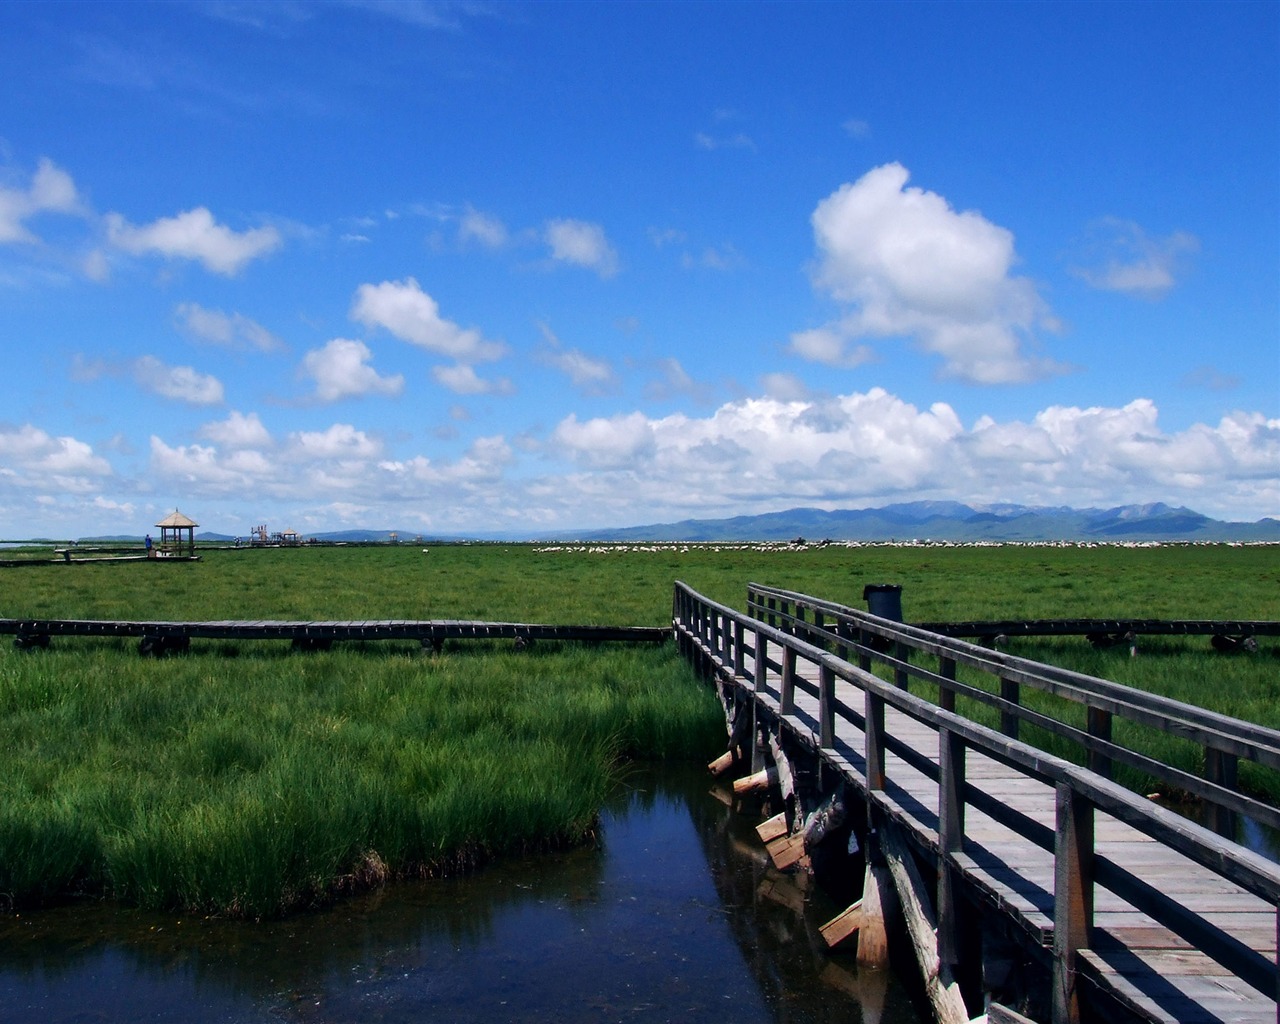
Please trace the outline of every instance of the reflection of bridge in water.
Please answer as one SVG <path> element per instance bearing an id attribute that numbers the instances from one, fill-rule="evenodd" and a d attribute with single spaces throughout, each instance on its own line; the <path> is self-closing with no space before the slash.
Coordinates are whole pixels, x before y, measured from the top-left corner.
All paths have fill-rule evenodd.
<path id="1" fill-rule="evenodd" d="M 834 860 L 839 875 L 863 874 L 863 899 L 830 925 L 832 937 L 859 929 L 859 958 L 882 947 L 883 917 L 875 908 L 898 897 L 934 1010 L 942 1021 L 966 1021 L 984 1011 L 995 1021 L 1276 1021 L 1280 976 L 1276 962 L 1280 866 L 1112 782 L 1115 765 L 1135 768 L 1203 801 L 1218 832 L 1233 834 L 1239 815 L 1276 827 L 1280 811 L 1237 790 L 1237 765 L 1242 758 L 1264 772 L 1280 771 L 1280 733 L 1111 683 L 1031 662 L 799 594 L 752 586 L 747 616 L 676 585 L 673 620 L 683 651 L 713 679 L 730 721 L 730 759 L 744 773 L 734 787 L 766 786 L 782 812 L 759 827 L 775 862 Z M 1202 748 L 1203 777 L 1155 760 L 1124 742 L 1143 728 L 1167 732 Z M 1086 769 L 1019 740 L 1024 722 L 1075 746 Z M 965 716 L 985 708 L 1000 730 Z M 869 851 L 869 867 L 845 853 L 855 846 Z"/>

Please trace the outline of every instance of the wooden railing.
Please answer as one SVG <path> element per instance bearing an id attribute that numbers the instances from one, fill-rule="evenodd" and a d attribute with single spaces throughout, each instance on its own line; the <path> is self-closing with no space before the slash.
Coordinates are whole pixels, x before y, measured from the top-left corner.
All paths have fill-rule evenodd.
<path id="1" fill-rule="evenodd" d="M 1280 903 L 1280 866 L 1112 782 L 1105 773 L 1081 767 L 954 713 L 950 706 L 957 692 L 982 699 L 980 691 L 953 681 L 955 665 L 964 664 L 994 672 L 1010 686 L 1033 685 L 1059 690 L 1084 690 L 1079 680 L 1056 679 L 1014 659 L 993 663 L 991 653 L 800 595 L 752 587 L 753 617 L 711 601 L 677 582 L 673 602 L 673 624 L 684 653 L 722 678 L 746 684 L 799 738 L 811 737 L 820 755 L 849 775 L 855 760 L 863 763 L 862 776 L 851 780 L 867 797 L 869 813 L 897 820 L 917 838 L 918 852 L 937 858 L 937 944 L 942 951 L 957 945 L 956 881 L 975 867 L 964 851 L 966 806 L 974 806 L 1053 856 L 1055 882 L 1053 918 L 1054 1021 L 1079 1019 L 1075 978 L 1093 939 L 1094 883 L 1119 896 L 1271 999 L 1280 996 L 1280 972 L 1275 961 L 1222 930 L 1209 916 L 1186 907 L 1094 849 L 1094 814 L 1103 811 L 1274 906 Z M 967 752 L 979 752 L 1056 791 L 1056 821 L 1052 830 L 966 780 Z M 937 825 L 916 819 L 886 792 L 886 750 L 938 782 Z M 885 730 L 885 709 L 892 708 L 938 732 L 938 761 L 906 746 Z M 1260 738 L 1229 737 L 1223 722 L 1194 726 L 1190 712 L 1168 720 L 1235 756 L 1251 755 Z M 1094 702 L 1098 715 L 1130 714 L 1147 719 L 1168 713 L 1124 696 L 1124 687 L 1101 687 Z M 903 683 L 910 677 L 930 679 L 951 696 L 938 705 L 912 693 Z M 939 657 L 938 672 L 924 672 L 903 656 L 905 646 Z M 1084 737 L 1094 740 L 1098 756 L 1127 760 L 1097 726 Z M 882 681 L 868 669 L 876 657 L 893 665 L 901 680 Z M 798 689 L 817 699 L 817 718 L 802 717 L 795 701 Z M 1027 717 L 1008 688 L 995 705 L 1013 717 Z M 841 737 L 841 723 L 850 722 L 864 743 L 856 752 Z M 861 698 L 850 703 L 837 698 L 837 680 L 853 685 Z M 873 637 L 895 645 L 897 656 L 887 657 L 872 646 Z M 816 683 L 796 668 L 799 659 L 817 666 Z"/>
<path id="2" fill-rule="evenodd" d="M 750 615 L 825 649 L 841 651 L 868 670 L 875 664 L 889 666 L 899 687 L 909 688 L 913 679 L 937 685 L 940 707 L 954 712 L 956 696 L 964 696 L 996 710 L 1002 734 L 1018 739 L 1023 721 L 1072 744 L 1081 752 L 1080 760 L 1097 774 L 1111 779 L 1115 763 L 1126 765 L 1204 803 L 1210 827 L 1224 835 L 1234 835 L 1238 813 L 1273 829 L 1280 829 L 1280 808 L 1239 791 L 1238 767 L 1241 760 L 1250 761 L 1271 772 L 1280 772 L 1280 731 L 1233 718 L 1107 680 L 1024 659 L 792 591 L 752 584 L 747 588 Z M 1203 777 L 1117 742 L 1112 730 L 1116 717 L 1196 744 L 1203 751 Z M 1084 729 L 1051 715 L 1048 705 L 1034 710 L 1023 703 L 1023 691 L 1029 687 L 1083 708 Z M 960 665 L 989 681 L 986 687 L 956 679 Z M 916 654 L 936 660 L 936 671 L 911 662 Z"/>

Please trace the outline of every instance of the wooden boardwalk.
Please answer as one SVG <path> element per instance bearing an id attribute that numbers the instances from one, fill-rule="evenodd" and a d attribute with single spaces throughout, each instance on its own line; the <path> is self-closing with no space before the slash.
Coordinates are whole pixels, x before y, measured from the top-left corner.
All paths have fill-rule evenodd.
<path id="1" fill-rule="evenodd" d="M 0 619 L 0 635 L 11 634 L 20 647 L 46 646 L 52 637 L 136 637 L 157 653 L 186 644 L 193 639 L 244 641 L 259 640 L 289 640 L 300 646 L 324 647 L 335 642 L 400 640 L 418 641 L 425 646 L 437 646 L 447 640 L 508 639 L 524 643 L 542 640 L 576 641 L 661 642 L 671 635 L 668 628 L 585 625 L 566 625 L 458 620 L 375 620 L 353 621 L 232 620 L 177 621 L 153 620 Z"/>
<path id="2" fill-rule="evenodd" d="M 1002 916 L 1031 951 L 1052 965 L 1055 993 L 1046 1002 L 1054 1020 L 1107 1019 L 1097 1006 L 1116 1005 L 1140 1019 L 1173 1023 L 1278 1021 L 1277 896 L 1280 896 L 1280 868 L 1154 805 L 1143 803 L 1106 780 L 997 734 L 962 725 L 951 714 L 869 675 L 848 661 L 736 613 L 677 624 L 716 668 L 720 683 L 763 709 L 765 718 L 837 770 L 868 804 L 868 818 L 893 822 L 922 862 L 938 866 L 939 890 L 959 879 L 965 899 L 945 908 L 938 898 L 937 936 L 941 947 L 952 941 L 966 904 Z M 1071 842 L 1064 842 L 1064 801 L 1067 822 L 1083 823 L 1088 842 L 1076 844 L 1073 862 Z M 1087 815 L 1072 819 L 1073 785 L 1089 795 Z M 1074 885 L 1084 884 L 1071 900 L 1063 891 L 1074 883 L 1064 867 L 1076 866 Z M 857 659 L 868 651 L 850 642 L 840 654 Z"/>

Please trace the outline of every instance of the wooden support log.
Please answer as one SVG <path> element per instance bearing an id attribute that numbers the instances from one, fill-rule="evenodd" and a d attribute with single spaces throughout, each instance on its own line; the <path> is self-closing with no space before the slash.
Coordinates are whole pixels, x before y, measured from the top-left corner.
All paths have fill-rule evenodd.
<path id="1" fill-rule="evenodd" d="M 891 875 L 887 867 L 868 862 L 865 873 L 863 895 L 861 901 L 862 911 L 859 931 L 857 961 L 860 967 L 883 969 L 889 967 L 888 937 L 888 922 L 898 914 L 898 905 Z"/>
<path id="2" fill-rule="evenodd" d="M 736 759 L 734 751 L 729 750 L 708 764 L 708 769 L 713 776 L 718 776 L 723 774 L 731 769 Z"/>
<path id="3" fill-rule="evenodd" d="M 771 766 L 754 773 L 735 780 L 733 787 L 735 794 L 742 795 L 764 789 L 777 784 L 778 776 L 776 767 Z"/>
<path id="4" fill-rule="evenodd" d="M 910 853 L 892 825 L 887 823 L 879 831 L 880 842 L 902 905 L 905 920 L 922 974 L 927 997 L 939 1024 L 969 1024 L 970 1019 L 957 983 L 952 977 L 950 967 L 939 959 L 935 916 L 929 902 L 929 896 Z"/>

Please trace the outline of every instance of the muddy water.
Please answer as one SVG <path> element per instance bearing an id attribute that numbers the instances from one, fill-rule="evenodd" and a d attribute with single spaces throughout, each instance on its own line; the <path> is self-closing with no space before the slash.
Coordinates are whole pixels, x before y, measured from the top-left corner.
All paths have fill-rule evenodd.
<path id="1" fill-rule="evenodd" d="M 97 904 L 0 918 L 0 1021 L 9 1022 L 341 1022 L 650 1022 L 915 1024 L 920 1019 L 898 981 L 880 972 L 859 972 L 850 957 L 824 954 L 816 927 L 836 912 L 820 893 L 804 892 L 768 866 L 750 824 L 712 795 L 705 772 L 684 769 L 637 775 L 604 813 L 598 847 L 498 864 L 466 879 L 390 888 L 378 894 L 280 922 L 252 924 L 145 914 Z"/>

